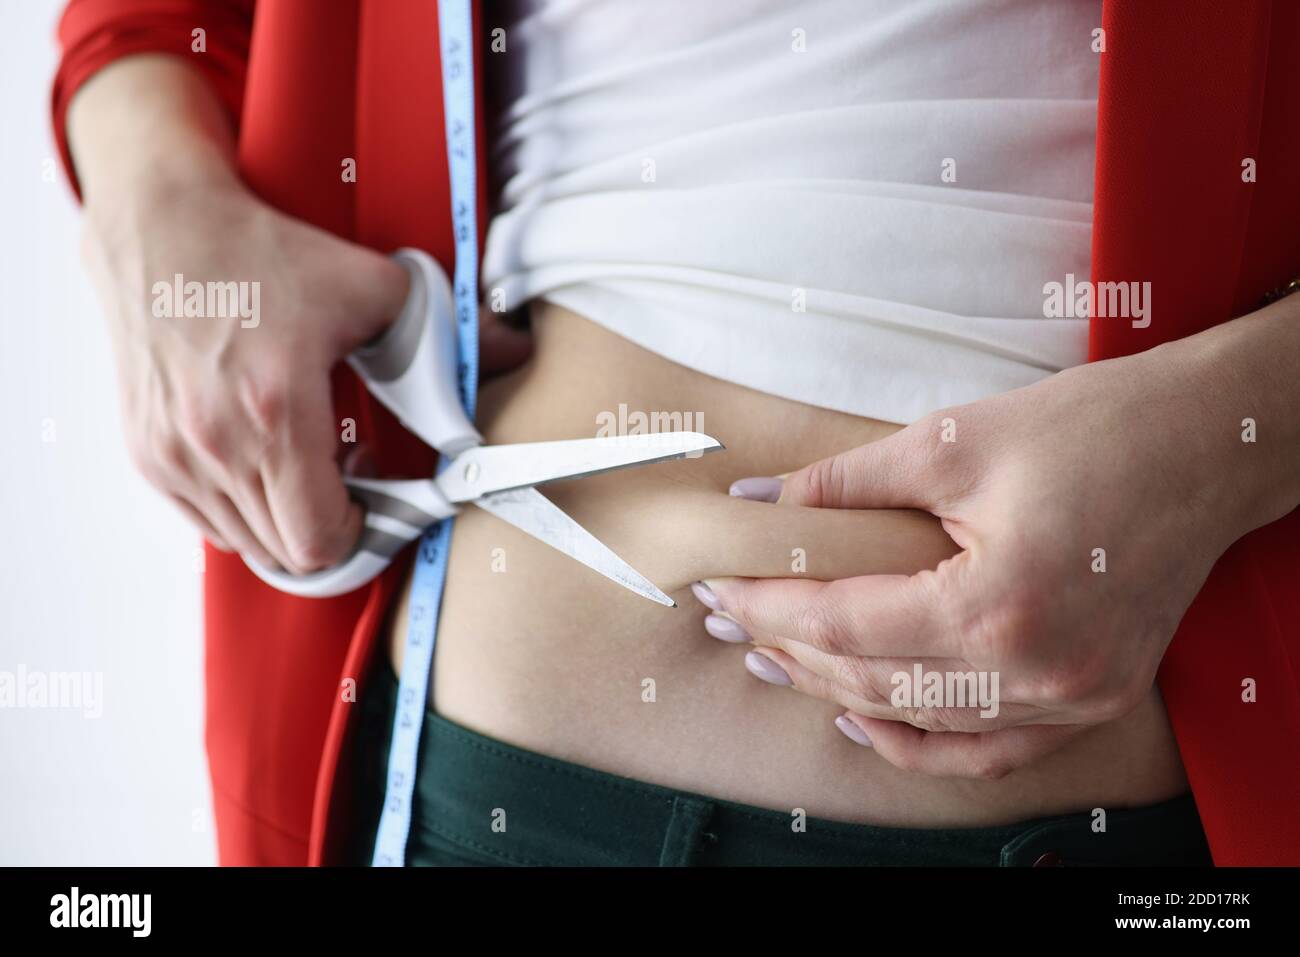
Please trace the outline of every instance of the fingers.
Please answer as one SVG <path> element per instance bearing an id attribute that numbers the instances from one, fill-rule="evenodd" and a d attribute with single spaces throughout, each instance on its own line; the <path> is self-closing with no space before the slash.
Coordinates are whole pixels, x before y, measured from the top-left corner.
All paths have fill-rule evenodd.
<path id="1" fill-rule="evenodd" d="M 853 741 L 871 747 L 889 763 L 903 770 L 943 777 L 998 779 L 1055 751 L 1084 729 L 1078 725 L 1024 726 L 982 733 L 924 732 L 903 722 L 880 720 L 849 711 L 835 723 Z"/>
<path id="2" fill-rule="evenodd" d="M 779 503 L 826 508 L 855 509 L 880 508 L 915 508 L 929 510 L 928 484 L 921 472 L 926 463 L 926 458 L 917 444 L 926 441 L 919 423 L 881 439 L 811 464 L 785 476 Z"/>
<path id="3" fill-rule="evenodd" d="M 329 567 L 347 558 L 361 533 L 362 513 L 350 499 L 335 460 L 336 437 L 331 420 L 328 381 L 323 379 L 289 399 L 292 405 L 277 423 L 260 470 L 270 514 L 287 551 L 291 570 L 300 574 Z"/>
<path id="4" fill-rule="evenodd" d="M 220 551 L 228 553 L 232 551 L 232 548 L 199 511 L 183 499 L 172 493 L 165 493 L 169 499 L 198 529 L 201 535 L 211 544 Z"/>
<path id="5" fill-rule="evenodd" d="M 862 659 L 827 656 L 805 645 L 778 639 L 758 639 L 751 654 L 763 657 L 778 669 L 782 680 L 771 682 L 789 686 L 802 693 L 844 706 L 865 716 L 895 722 L 902 722 L 926 731 L 984 733 L 1044 719 L 1041 709 L 1018 703 L 1004 702 L 986 679 L 981 690 L 979 675 L 958 661 L 936 659 L 906 661 L 894 659 Z M 960 691 L 951 701 L 942 697 L 930 702 L 913 689 L 924 689 L 924 678 L 918 683 L 914 669 L 919 667 L 923 675 L 937 676 L 956 690 L 961 678 Z M 753 659 L 747 659 L 746 668 L 765 681 L 778 674 L 765 666 L 757 670 Z"/>
<path id="6" fill-rule="evenodd" d="M 824 674 L 808 668 L 784 650 L 769 646 L 758 646 L 747 653 L 744 666 L 756 677 L 774 685 L 791 687 L 795 690 L 813 697 L 839 704 L 856 712 L 888 720 L 892 710 L 887 697 L 882 698 L 869 686 L 856 690 Z"/>
<path id="7" fill-rule="evenodd" d="M 832 655 L 905 658 L 962 657 L 959 636 L 950 619 L 939 573 L 923 572 L 916 575 L 871 575 L 826 582 L 798 579 L 708 579 L 703 583 L 714 592 L 723 609 L 751 634 L 767 633 L 797 640 Z M 960 555 L 946 565 L 963 561 Z"/>
<path id="8" fill-rule="evenodd" d="M 268 553 L 274 557 L 275 563 L 271 568 L 279 567 L 298 573 L 306 570 L 297 565 L 282 538 L 270 510 L 260 473 L 254 473 L 232 483 L 227 495 L 257 540 Z"/>
<path id="9" fill-rule="evenodd" d="M 200 442 L 191 434 L 187 434 L 191 476 L 206 476 L 209 489 L 191 494 L 191 501 L 202 507 L 211 520 L 219 513 L 227 528 L 234 524 L 228 517 L 232 505 L 238 520 L 240 541 L 251 540 L 256 550 L 249 550 L 242 545 L 235 545 L 239 551 L 264 564 L 270 558 L 269 568 L 295 568 L 270 514 L 260 476 L 254 467 L 228 464 L 235 446 L 233 442 Z M 196 484 L 202 485 L 204 480 L 195 479 Z"/>
<path id="10" fill-rule="evenodd" d="M 327 257 L 323 262 L 318 282 L 324 287 L 331 287 L 347 321 L 331 329 L 338 337 L 331 347 L 330 354 L 337 357 L 345 355 L 364 343 L 379 337 L 399 316 L 409 293 L 411 281 L 407 268 L 393 258 L 353 244 L 337 241 L 335 237 L 329 237 L 326 243 Z"/>
<path id="11" fill-rule="evenodd" d="M 200 490 L 189 499 L 212 512 L 227 513 L 227 505 L 232 503 L 242 524 L 259 547 L 257 551 L 238 548 L 264 564 L 263 557 L 271 558 L 268 568 L 281 568 L 301 573 L 282 539 L 271 514 L 256 460 L 258 449 L 248 440 L 257 433 L 245 424 L 214 409 L 202 409 L 191 399 L 183 403 L 176 424 L 183 441 L 189 473 Z M 206 502 L 219 494 L 222 502 Z"/>
<path id="12" fill-rule="evenodd" d="M 866 716 L 907 723 L 922 730 L 982 733 L 1029 723 L 1073 724 L 1032 705 L 1002 699 L 1001 675 L 976 670 L 966 661 L 950 658 L 914 658 L 860 657 L 831 655 L 801 642 L 761 632 L 751 634 L 716 606 L 716 598 L 697 584 L 693 590 L 713 612 L 704 621 L 706 633 L 724 642 L 748 645 L 744 665 L 756 678 L 846 707 Z"/>
<path id="13" fill-rule="evenodd" d="M 250 557 L 269 568 L 276 568 L 278 564 L 274 557 L 261 543 L 251 530 L 234 504 L 223 492 L 213 487 L 201 492 L 196 492 L 190 500 L 194 507 L 199 510 L 217 532 L 221 539 L 239 552 Z"/>
<path id="14" fill-rule="evenodd" d="M 335 564 L 349 555 L 361 531 L 362 514 L 349 496 L 336 461 L 338 443 L 332 420 L 328 377 L 322 370 L 318 376 L 303 375 L 296 383 L 266 376 L 245 375 L 233 391 L 239 400 L 231 403 L 228 392 L 217 402 L 200 400 L 201 389 L 173 401 L 171 414 L 157 416 L 132 442 L 132 457 L 147 480 L 171 496 L 207 536 L 267 567 L 301 575 Z M 364 453 L 356 451 L 350 467 L 365 468 Z"/>
<path id="15" fill-rule="evenodd" d="M 221 489 L 199 477 L 196 459 L 173 444 L 162 466 L 153 461 L 140 468 L 148 481 L 168 496 L 214 545 L 225 551 L 236 550 L 253 558 L 268 567 L 276 567 L 277 561 L 258 539 L 230 499 Z"/>
<path id="16" fill-rule="evenodd" d="M 888 659 L 859 658 L 830 655 L 803 643 L 764 633 L 749 634 L 723 613 L 713 613 L 705 619 L 706 631 L 714 637 L 727 642 L 750 644 L 751 654 L 767 659 L 776 670 L 747 657 L 746 666 L 756 677 L 783 686 L 789 686 L 805 694 L 837 703 L 865 714 L 883 718 L 898 718 L 898 713 L 891 703 L 891 668 Z"/>

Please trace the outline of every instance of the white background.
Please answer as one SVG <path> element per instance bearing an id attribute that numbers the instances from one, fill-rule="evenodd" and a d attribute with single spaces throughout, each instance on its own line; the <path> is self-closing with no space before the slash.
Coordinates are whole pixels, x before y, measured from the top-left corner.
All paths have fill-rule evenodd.
<path id="1" fill-rule="evenodd" d="M 111 354 L 105 326 L 78 257 L 78 210 L 61 172 L 50 182 L 42 174 L 56 155 L 49 129 L 49 84 L 56 64 L 55 27 L 62 0 L 0 0 L 0 391 L 4 449 L 0 460 L 0 671 L 30 670 L 103 672 L 103 716 L 92 720 L 79 711 L 0 708 L 0 864 L 210 864 L 216 857 L 202 735 L 202 642 L 197 534 L 133 472 L 124 449 Z M 54 441 L 43 440 L 52 419 Z"/>

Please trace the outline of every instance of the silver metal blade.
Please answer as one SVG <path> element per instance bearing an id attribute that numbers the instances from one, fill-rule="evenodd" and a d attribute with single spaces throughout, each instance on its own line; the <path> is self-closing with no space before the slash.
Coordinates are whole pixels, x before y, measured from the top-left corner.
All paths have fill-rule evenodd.
<path id="1" fill-rule="evenodd" d="M 618 469 L 654 463 L 723 449 L 722 444 L 710 436 L 696 432 L 660 433 L 474 447 L 462 452 L 436 480 L 438 486 L 452 503 L 470 502 L 492 493 L 543 484 L 551 481 L 589 476 Z"/>
<path id="2" fill-rule="evenodd" d="M 500 492 L 477 499 L 474 504 L 533 537 L 573 558 L 611 580 L 635 593 L 665 606 L 676 607 L 675 602 L 533 487 Z"/>

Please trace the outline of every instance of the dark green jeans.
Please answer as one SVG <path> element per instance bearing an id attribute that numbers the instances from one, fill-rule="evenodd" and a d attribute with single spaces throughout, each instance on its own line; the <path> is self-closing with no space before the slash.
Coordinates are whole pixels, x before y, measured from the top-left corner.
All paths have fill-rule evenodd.
<path id="1" fill-rule="evenodd" d="M 1107 811 L 1105 833 L 1094 833 L 1091 814 L 1079 813 L 1004 826 L 954 829 L 907 829 L 848 824 L 748 806 L 632 780 L 520 749 L 463 728 L 426 709 L 407 861 L 415 866 L 602 865 L 896 865 L 988 866 L 1208 865 L 1212 862 L 1191 796 L 1148 807 Z M 348 863 L 369 864 L 384 793 L 398 680 L 381 654 L 366 690 L 352 744 L 356 818 L 348 842 Z"/>

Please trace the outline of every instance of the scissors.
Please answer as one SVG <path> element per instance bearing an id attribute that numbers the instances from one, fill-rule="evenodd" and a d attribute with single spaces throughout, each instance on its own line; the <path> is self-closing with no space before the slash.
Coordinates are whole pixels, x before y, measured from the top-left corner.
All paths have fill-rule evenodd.
<path id="1" fill-rule="evenodd" d="M 445 464 L 433 479 L 388 480 L 344 477 L 350 492 L 366 510 L 363 531 L 352 553 L 336 566 L 302 576 L 268 568 L 245 555 L 244 562 L 260 579 L 281 591 L 303 597 L 328 597 L 343 594 L 368 583 L 387 567 L 398 552 L 436 522 L 456 514 L 462 504 L 473 504 L 639 595 L 671 608 L 676 603 L 538 491 L 536 485 L 722 450 L 722 444 L 706 434 L 686 431 L 488 446 L 466 416 L 456 391 L 457 362 L 456 331 L 451 290 L 444 272 L 426 252 L 402 248 L 392 257 L 410 273 L 410 291 L 396 322 L 377 339 L 357 349 L 347 359 L 374 397 L 399 417 L 404 426 L 440 453 Z"/>

